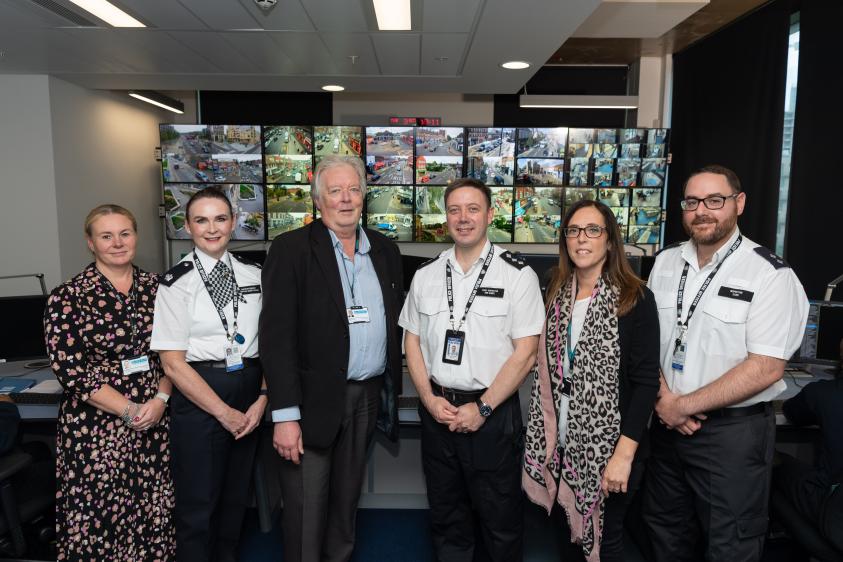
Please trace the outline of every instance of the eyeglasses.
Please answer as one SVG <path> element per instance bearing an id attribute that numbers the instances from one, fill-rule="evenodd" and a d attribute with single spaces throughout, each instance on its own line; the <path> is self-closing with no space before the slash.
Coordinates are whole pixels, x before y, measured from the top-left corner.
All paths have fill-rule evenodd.
<path id="1" fill-rule="evenodd" d="M 563 227 L 561 230 L 565 238 L 577 238 L 581 232 L 585 232 L 587 238 L 597 238 L 601 236 L 602 232 L 608 229 L 605 227 L 591 224 L 584 227 Z"/>
<path id="2" fill-rule="evenodd" d="M 727 199 L 735 198 L 741 194 L 733 194 L 728 196 L 718 195 L 713 195 L 702 199 L 693 197 L 688 197 L 680 201 L 680 206 L 682 210 L 689 211 L 697 210 L 700 202 L 703 202 L 706 208 L 710 210 L 715 210 L 723 208 Z"/>

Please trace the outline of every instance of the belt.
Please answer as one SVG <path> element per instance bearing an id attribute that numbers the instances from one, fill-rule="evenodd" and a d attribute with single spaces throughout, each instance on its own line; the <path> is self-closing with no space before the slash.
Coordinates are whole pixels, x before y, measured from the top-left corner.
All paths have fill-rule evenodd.
<path id="1" fill-rule="evenodd" d="M 772 404 L 769 402 L 762 402 L 749 406 L 742 407 L 722 408 L 709 411 L 704 413 L 707 418 L 737 418 L 760 414 L 772 412 Z"/>
<path id="2" fill-rule="evenodd" d="M 192 367 L 213 368 L 226 368 L 226 361 L 192 361 L 187 363 Z M 260 362 L 259 358 L 243 358 L 242 361 L 244 367 L 260 367 Z"/>
<path id="3" fill-rule="evenodd" d="M 430 383 L 434 395 L 443 397 L 454 406 L 459 406 L 477 401 L 487 389 L 483 389 L 471 391 L 456 389 L 445 387 L 431 380 Z"/>

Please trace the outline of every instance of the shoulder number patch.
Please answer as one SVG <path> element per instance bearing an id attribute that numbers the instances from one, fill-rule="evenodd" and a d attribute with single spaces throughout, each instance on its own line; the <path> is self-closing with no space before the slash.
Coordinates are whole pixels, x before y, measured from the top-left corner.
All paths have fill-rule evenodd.
<path id="1" fill-rule="evenodd" d="M 527 266 L 526 261 L 522 257 L 520 253 L 518 252 L 513 253 L 509 251 L 507 251 L 500 254 L 500 258 L 504 260 L 507 263 L 520 270 Z"/>
<path id="2" fill-rule="evenodd" d="M 786 268 L 790 266 L 780 257 L 770 250 L 761 246 L 759 246 L 754 249 L 755 253 L 756 253 L 767 261 L 776 269 Z"/>
<path id="3" fill-rule="evenodd" d="M 188 272 L 192 270 L 194 266 L 192 261 L 182 261 L 166 272 L 161 278 L 160 283 L 165 286 L 170 287 L 181 277 Z"/>

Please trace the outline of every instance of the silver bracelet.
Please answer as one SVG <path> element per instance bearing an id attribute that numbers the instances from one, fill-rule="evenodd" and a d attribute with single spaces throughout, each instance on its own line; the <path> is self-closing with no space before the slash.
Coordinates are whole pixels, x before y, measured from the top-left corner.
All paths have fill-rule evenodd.
<path id="1" fill-rule="evenodd" d="M 136 407 L 135 408 L 135 415 L 138 409 L 138 405 L 131 401 L 129 401 L 120 416 L 120 418 L 124 424 L 128 427 L 132 428 L 134 425 L 133 415 L 129 415 L 129 411 L 132 406 Z"/>

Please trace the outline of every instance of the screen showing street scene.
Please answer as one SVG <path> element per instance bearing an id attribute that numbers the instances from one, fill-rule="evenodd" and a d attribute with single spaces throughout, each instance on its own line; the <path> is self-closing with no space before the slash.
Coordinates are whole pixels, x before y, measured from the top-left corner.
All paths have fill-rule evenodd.
<path id="1" fill-rule="evenodd" d="M 401 184 L 409 185 L 413 183 L 413 175 L 412 156 L 380 155 L 374 156 L 368 155 L 366 159 L 367 183 L 372 184 L 392 185 Z"/>
<path id="2" fill-rule="evenodd" d="M 462 156 L 416 156 L 416 184 L 444 185 L 449 184 L 457 178 L 462 176 Z"/>
<path id="3" fill-rule="evenodd" d="M 668 130 L 666 129 L 649 129 L 648 132 L 647 144 L 665 144 L 666 142 Z"/>
<path id="4" fill-rule="evenodd" d="M 464 129 L 460 127 L 418 127 L 416 131 L 415 144 L 416 142 L 416 156 L 457 156 L 461 157 L 463 153 Z"/>
<path id="5" fill-rule="evenodd" d="M 614 172 L 614 159 L 610 158 L 596 158 L 594 165 L 594 174 L 593 185 L 598 186 L 608 186 L 613 185 L 612 181 Z"/>
<path id="6" fill-rule="evenodd" d="M 162 176 L 164 182 L 202 182 L 209 181 L 208 175 L 205 171 L 207 161 L 213 152 L 210 134 L 207 126 L 201 125 L 179 125 L 161 124 L 159 128 L 162 159 Z"/>
<path id="7" fill-rule="evenodd" d="M 598 200 L 602 203 L 610 207 L 615 207 L 628 206 L 629 204 L 628 196 L 629 190 L 622 188 L 602 188 L 598 190 Z"/>
<path id="8" fill-rule="evenodd" d="M 594 144 L 593 157 L 596 158 L 617 158 L 618 152 L 618 145 L 614 144 Z"/>
<path id="9" fill-rule="evenodd" d="M 645 158 L 661 158 L 665 156 L 666 145 L 662 144 L 646 144 Z"/>
<path id="10" fill-rule="evenodd" d="M 521 159 L 517 159 L 517 179 L 516 183 L 520 185 L 534 185 L 538 186 L 545 185 L 563 185 L 564 181 L 564 160 L 560 159 L 535 159 L 531 158 Z"/>
<path id="11" fill-rule="evenodd" d="M 515 192 L 515 225 L 514 240 L 518 243 L 547 243 L 558 242 L 558 230 L 561 219 L 561 207 L 562 189 L 552 188 L 516 187 Z"/>
<path id="12" fill-rule="evenodd" d="M 638 188 L 636 189 L 632 189 L 632 200 L 630 204 L 641 207 L 661 207 L 662 195 L 661 189 L 645 188 Z"/>
<path id="13" fill-rule="evenodd" d="M 267 154 L 265 157 L 265 166 L 267 182 L 272 183 L 285 183 L 310 184 L 312 177 L 312 157 L 308 155 L 271 155 Z"/>
<path id="14" fill-rule="evenodd" d="M 269 155 L 308 155 L 312 153 L 312 134 L 311 127 L 307 126 L 272 126 L 264 128 L 264 154 Z"/>
<path id="15" fill-rule="evenodd" d="M 362 157 L 362 127 L 326 126 L 318 126 L 314 128 L 315 150 L 315 154 L 318 162 L 319 157 L 332 154 L 346 156 L 353 156 Z"/>
<path id="16" fill-rule="evenodd" d="M 588 179 L 589 163 L 589 158 L 572 158 L 570 161 L 570 171 L 568 181 L 568 186 L 584 186 L 589 185 Z"/>
<path id="17" fill-rule="evenodd" d="M 568 148 L 568 157 L 573 158 L 589 158 L 592 156 L 593 144 L 574 143 L 574 144 L 569 143 Z"/>
<path id="18" fill-rule="evenodd" d="M 557 128 L 521 128 L 517 129 L 517 140 L 516 151 L 518 157 L 539 157 L 564 158 L 566 154 L 566 144 L 568 133 L 568 129 L 563 127 Z"/>
<path id="19" fill-rule="evenodd" d="M 261 240 L 265 239 L 264 210 L 264 200 L 263 185 L 234 183 L 219 186 L 231 201 L 235 219 L 235 228 L 232 236 L 232 240 Z M 191 239 L 184 226 L 186 220 L 185 213 L 187 202 L 193 194 L 208 186 L 199 184 L 167 184 L 164 189 L 165 217 L 168 239 Z"/>
<path id="20" fill-rule="evenodd" d="M 491 188 L 493 215 L 493 219 L 487 230 L 487 234 L 490 241 L 497 243 L 508 243 L 512 242 L 513 191 L 511 188 L 495 188 Z"/>
<path id="21" fill-rule="evenodd" d="M 515 129 L 509 128 L 468 128 L 468 157 L 510 157 L 514 156 L 515 150 Z"/>
<path id="22" fill-rule="evenodd" d="M 628 217 L 629 207 L 610 207 L 610 209 L 613 213 L 617 222 L 621 228 L 622 236 L 625 236 L 626 230 L 626 226 L 628 223 Z"/>
<path id="23" fill-rule="evenodd" d="M 621 143 L 638 144 L 644 143 L 646 138 L 646 129 L 621 129 Z"/>
<path id="24" fill-rule="evenodd" d="M 617 129 L 596 129 L 596 142 L 600 144 L 614 144 L 618 142 L 617 137 Z"/>
<path id="25" fill-rule="evenodd" d="M 631 187 L 637 186 L 637 177 L 640 169 L 641 161 L 637 159 L 631 159 L 622 158 L 617 161 L 618 180 L 617 184 L 620 186 Z"/>
<path id="26" fill-rule="evenodd" d="M 596 190 L 592 188 L 566 188 L 564 191 L 564 205 L 566 209 L 575 203 L 582 200 L 595 200 L 597 196 Z"/>
<path id="27" fill-rule="evenodd" d="M 270 240 L 283 233 L 297 229 L 312 222 L 314 217 L 312 196 L 310 186 L 294 185 L 271 185 L 267 187 L 267 216 L 268 236 Z"/>
<path id="28" fill-rule="evenodd" d="M 395 156 L 412 157 L 414 145 L 414 130 L 410 127 L 366 127 L 366 152 L 367 156 Z"/>
<path id="29" fill-rule="evenodd" d="M 631 225 L 657 225 L 661 223 L 662 213 L 662 209 L 659 207 L 640 207 L 634 206 L 630 208 L 629 216 Z"/>
<path id="30" fill-rule="evenodd" d="M 512 185 L 513 181 L 513 166 L 514 158 L 510 156 L 500 157 L 491 156 L 487 157 L 478 156 L 472 157 L 470 156 L 467 161 L 467 165 L 466 176 L 479 180 L 490 186 L 495 186 Z"/>
<path id="31" fill-rule="evenodd" d="M 636 158 L 636 159 L 641 157 L 640 144 L 621 144 L 621 150 L 620 157 L 627 159 L 632 158 Z"/>
<path id="32" fill-rule="evenodd" d="M 444 197 L 445 187 L 429 186 L 417 186 L 416 193 L 415 240 L 419 242 L 451 242 L 447 230 Z"/>
<path id="33" fill-rule="evenodd" d="M 663 186 L 664 184 L 666 172 L 666 158 L 645 158 L 642 162 L 642 186 Z"/>
<path id="34" fill-rule="evenodd" d="M 413 241 L 413 186 L 370 186 L 367 191 L 366 215 L 367 227 L 378 231 L 391 239 L 397 241 Z"/>
<path id="35" fill-rule="evenodd" d="M 212 158 L 206 161 L 202 171 L 209 181 L 230 183 L 235 182 L 263 182 L 263 170 L 260 152 L 256 154 L 214 154 Z"/>
<path id="36" fill-rule="evenodd" d="M 639 244 L 654 244 L 659 243 L 660 235 L 660 226 L 643 226 L 629 225 L 629 233 L 627 237 L 627 242 Z"/>

